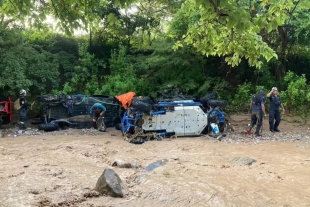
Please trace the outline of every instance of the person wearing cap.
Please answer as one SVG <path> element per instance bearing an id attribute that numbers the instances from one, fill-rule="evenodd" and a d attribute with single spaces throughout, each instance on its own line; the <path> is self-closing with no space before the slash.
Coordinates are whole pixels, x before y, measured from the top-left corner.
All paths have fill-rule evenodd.
<path id="1" fill-rule="evenodd" d="M 29 107 L 28 103 L 26 99 L 26 95 L 27 95 L 26 91 L 27 90 L 21 89 L 19 95 L 20 93 L 19 102 L 21 107 L 19 111 L 20 119 L 19 126 L 19 130 L 24 130 L 26 129 L 25 124 L 25 122 L 27 118 L 27 114 L 28 108 Z M 33 106 L 35 102 L 34 102 L 30 105 L 32 109 L 32 105 Z"/>
<path id="2" fill-rule="evenodd" d="M 263 124 L 263 118 L 266 117 L 265 104 L 265 91 L 263 88 L 259 93 L 255 94 L 252 99 L 250 104 L 251 116 L 251 123 L 247 130 L 247 134 L 251 134 L 251 131 L 254 126 L 257 125 L 255 133 L 255 136 L 258 137 L 262 136 L 260 132 Z"/>
<path id="3" fill-rule="evenodd" d="M 95 103 L 90 109 L 90 113 L 93 120 L 92 119 L 93 123 L 93 127 L 96 129 L 98 129 L 97 122 L 98 119 L 102 117 L 103 117 L 104 113 L 105 113 L 106 109 L 104 105 L 100 103 Z"/>
<path id="4" fill-rule="evenodd" d="M 74 109 L 73 104 L 74 106 L 74 102 L 75 103 L 70 95 L 68 95 L 67 94 L 66 99 L 63 103 L 63 105 L 66 109 L 69 117 L 72 116 Z"/>
<path id="5" fill-rule="evenodd" d="M 285 110 L 283 104 L 281 103 L 281 99 L 279 95 L 278 94 L 278 89 L 275 87 L 272 88 L 272 89 L 267 95 L 270 101 L 269 117 L 269 121 L 270 131 L 273 132 L 280 132 L 280 130 L 278 129 L 281 119 L 280 106 L 282 109 L 284 114 L 285 112 Z"/>

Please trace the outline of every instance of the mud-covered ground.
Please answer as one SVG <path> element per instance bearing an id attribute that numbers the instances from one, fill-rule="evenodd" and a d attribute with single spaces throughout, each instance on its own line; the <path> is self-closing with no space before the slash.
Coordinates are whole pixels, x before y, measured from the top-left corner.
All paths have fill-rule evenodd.
<path id="1" fill-rule="evenodd" d="M 281 123 L 282 132 L 274 134 L 269 133 L 266 119 L 263 129 L 263 137 L 258 139 L 242 134 L 249 120 L 247 115 L 232 116 L 236 131 L 228 134 L 221 142 L 208 136 L 192 138 L 165 139 L 161 141 L 152 141 L 139 145 L 130 144 L 124 141 L 119 131 L 109 128 L 107 132 L 101 133 L 91 130 L 83 130 L 69 129 L 57 132 L 43 133 L 30 128 L 27 133 L 14 137 L 12 129 L 7 129 L 4 137 L 0 139 L 0 206 L 14 207 L 33 206 L 126 206 L 140 207 L 160 206 L 212 206 L 279 206 L 283 207 L 296 206 L 310 206 L 310 149 L 309 145 L 310 137 L 310 125 L 295 117 L 282 117 L 286 120 Z M 112 168 L 117 172 L 123 181 L 124 198 L 114 198 L 106 196 L 100 196 L 93 190 L 99 177 L 106 168 Z M 112 163 L 119 159 L 128 162 L 136 162 L 141 166 L 137 169 L 112 167 Z M 149 164 L 160 159 L 167 159 L 168 163 L 150 172 L 144 172 L 143 168 Z M 243 165 L 231 160 L 239 157 L 247 157 L 257 160 L 251 165 Z"/>

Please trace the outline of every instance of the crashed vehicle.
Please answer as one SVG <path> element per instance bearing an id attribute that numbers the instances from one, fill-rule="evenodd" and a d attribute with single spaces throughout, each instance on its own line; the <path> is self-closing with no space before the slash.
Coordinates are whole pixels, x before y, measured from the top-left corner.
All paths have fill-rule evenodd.
<path id="1" fill-rule="evenodd" d="M 38 96 L 36 101 L 40 104 L 40 110 L 39 119 L 35 120 L 32 120 L 31 124 L 37 124 L 39 130 L 50 131 L 54 131 L 66 127 L 79 128 L 79 129 L 92 127 L 92 123 L 90 115 L 90 108 L 96 103 L 101 103 L 105 106 L 107 110 L 104 116 L 104 124 L 108 127 L 116 126 L 119 130 L 121 128 L 120 107 L 118 103 L 114 99 L 107 96 L 99 95 L 83 95 L 79 94 L 77 95 L 58 95 L 60 96 L 52 95 Z"/>
<path id="2" fill-rule="evenodd" d="M 209 134 L 215 137 L 220 135 L 225 136 L 225 132 L 228 130 L 234 130 L 224 112 L 219 109 L 219 107 L 225 107 L 228 103 L 224 100 L 217 100 L 217 93 L 210 93 L 199 99 L 199 101 L 193 97 L 180 95 L 176 95 L 170 99 L 165 99 L 161 101 L 154 102 L 151 98 L 145 97 L 134 97 L 132 100 L 131 105 L 124 114 L 122 120 L 122 132 L 127 142 L 139 144 L 149 140 L 160 140 L 167 137 L 198 136 L 202 134 Z"/>
<path id="3" fill-rule="evenodd" d="M 3 124 L 4 125 L 9 124 L 13 119 L 13 103 L 11 101 L 10 97 L 0 97 L 0 126 L 1 128 Z"/>

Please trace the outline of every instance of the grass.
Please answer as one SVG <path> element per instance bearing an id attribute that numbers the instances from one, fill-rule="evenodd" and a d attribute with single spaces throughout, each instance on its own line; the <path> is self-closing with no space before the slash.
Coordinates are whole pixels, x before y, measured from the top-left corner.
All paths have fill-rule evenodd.
<path id="1" fill-rule="evenodd" d="M 167 171 L 163 172 L 163 175 L 168 178 L 172 177 L 170 176 L 172 175 L 168 172 Z"/>

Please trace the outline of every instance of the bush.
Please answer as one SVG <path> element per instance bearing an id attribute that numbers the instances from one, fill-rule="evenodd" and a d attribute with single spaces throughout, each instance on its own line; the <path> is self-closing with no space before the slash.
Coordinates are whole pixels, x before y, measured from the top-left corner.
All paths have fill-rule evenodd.
<path id="1" fill-rule="evenodd" d="M 284 80 L 287 85 L 287 89 L 284 91 L 280 92 L 280 95 L 283 103 L 291 112 L 296 113 L 301 115 L 305 115 L 309 113 L 308 104 L 309 106 L 310 98 L 310 87 L 307 83 L 307 80 L 304 74 L 300 76 L 299 76 L 294 73 L 290 71 L 289 71 L 285 77 Z"/>
<path id="2" fill-rule="evenodd" d="M 241 112 L 245 112 L 249 110 L 249 105 L 251 98 L 253 94 L 253 87 L 251 83 L 244 83 L 243 85 L 239 85 L 236 93 L 230 101 L 229 111 L 236 112 L 236 111 Z"/>

